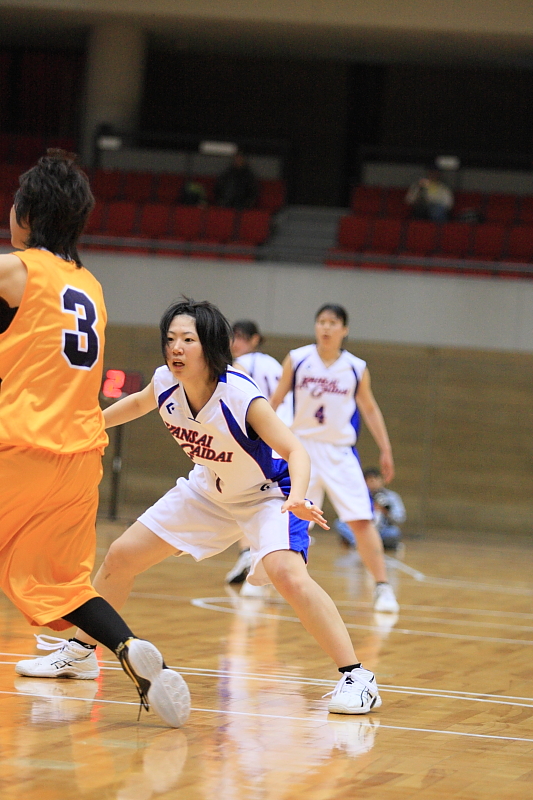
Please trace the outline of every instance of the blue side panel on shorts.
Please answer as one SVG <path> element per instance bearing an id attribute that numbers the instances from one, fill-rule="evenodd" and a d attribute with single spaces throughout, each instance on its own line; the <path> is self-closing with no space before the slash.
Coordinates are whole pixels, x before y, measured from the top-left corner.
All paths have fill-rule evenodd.
<path id="1" fill-rule="evenodd" d="M 167 398 L 168 399 L 179 386 L 180 384 L 178 383 L 161 393 L 158 397 L 158 408 L 162 408 L 161 407 Z"/>
<path id="2" fill-rule="evenodd" d="M 308 530 L 309 524 L 308 522 L 297 517 L 291 512 L 289 512 L 289 538 L 290 550 L 301 553 L 306 563 L 308 559 L 309 537 Z"/>
<path id="3" fill-rule="evenodd" d="M 252 440 L 243 432 L 230 410 L 223 400 L 220 400 L 221 409 L 229 429 L 233 437 L 246 453 L 256 461 L 266 478 L 273 481 L 278 481 L 278 476 L 282 477 L 287 469 L 287 463 L 282 459 L 274 459 L 272 456 L 272 449 L 261 439 Z"/>

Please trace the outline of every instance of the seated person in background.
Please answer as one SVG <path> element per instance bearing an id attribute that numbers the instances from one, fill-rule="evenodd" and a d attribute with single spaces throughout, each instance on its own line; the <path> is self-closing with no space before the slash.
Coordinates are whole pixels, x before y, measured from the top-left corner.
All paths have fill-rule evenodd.
<path id="1" fill-rule="evenodd" d="M 180 202 L 182 205 L 195 206 L 203 206 L 207 205 L 207 196 L 205 187 L 199 182 L 192 180 L 186 180 L 183 186 L 180 195 Z"/>
<path id="2" fill-rule="evenodd" d="M 410 186 L 405 198 L 405 202 L 412 206 L 412 218 L 430 220 L 436 222 L 445 222 L 448 218 L 454 203 L 454 197 L 452 191 L 441 179 L 438 171 L 432 170 L 427 177 L 422 178 Z"/>
<path id="3" fill-rule="evenodd" d="M 364 477 L 373 500 L 375 515 L 375 523 L 383 541 L 384 548 L 395 550 L 401 539 L 401 532 L 398 525 L 406 520 L 406 511 L 402 500 L 399 494 L 385 487 L 380 470 L 374 467 L 364 471 Z"/>
<path id="4" fill-rule="evenodd" d="M 220 206 L 242 209 L 254 207 L 257 201 L 258 189 L 256 178 L 245 157 L 242 153 L 236 153 L 230 166 L 219 176 L 215 186 L 215 203 Z"/>
<path id="5" fill-rule="evenodd" d="M 374 511 L 374 522 L 383 542 L 384 550 L 396 550 L 401 540 L 401 532 L 399 525 L 406 520 L 406 512 L 403 502 L 399 494 L 385 487 L 382 475 L 378 468 L 372 467 L 364 471 L 364 477 L 373 501 Z M 334 523 L 336 529 L 343 541 L 349 546 L 354 547 L 355 541 L 350 528 L 339 520 Z"/>

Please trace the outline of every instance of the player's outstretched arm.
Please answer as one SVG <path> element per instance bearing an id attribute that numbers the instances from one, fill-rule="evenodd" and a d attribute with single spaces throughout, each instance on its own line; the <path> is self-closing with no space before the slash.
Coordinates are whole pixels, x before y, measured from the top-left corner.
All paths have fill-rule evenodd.
<path id="1" fill-rule="evenodd" d="M 274 410 L 276 410 L 292 387 L 293 373 L 293 368 L 290 353 L 285 358 L 282 365 L 283 369 L 281 377 L 275 390 L 270 398 L 270 404 Z M 276 452 L 280 452 L 275 447 Z"/>
<path id="2" fill-rule="evenodd" d="M 27 280 L 27 270 L 25 264 L 15 255 L 10 254 L 6 255 L 0 255 L 0 295 L 8 304 L 11 308 L 15 308 L 19 306 L 22 299 Z"/>
<path id="3" fill-rule="evenodd" d="M 379 463 L 385 484 L 389 482 L 394 478 L 394 464 L 391 445 L 383 416 L 372 392 L 370 375 L 368 369 L 365 369 L 357 393 L 357 405 L 362 415 L 363 419 L 379 449 L 380 453 Z"/>
<path id="4" fill-rule="evenodd" d="M 130 421 L 138 418 L 152 411 L 157 405 L 152 381 L 142 391 L 132 394 L 118 401 L 104 410 L 103 414 L 106 428 L 110 428 Z"/>
<path id="5" fill-rule="evenodd" d="M 282 508 L 282 512 L 290 511 L 300 518 L 317 523 L 321 527 L 328 530 L 328 525 L 324 519 L 322 510 L 316 506 L 308 506 L 305 496 L 308 487 L 310 474 L 310 459 L 305 449 L 301 443 L 280 419 L 264 398 L 256 398 L 250 405 L 247 415 L 247 422 L 261 439 L 287 461 L 291 480 L 291 491 Z"/>

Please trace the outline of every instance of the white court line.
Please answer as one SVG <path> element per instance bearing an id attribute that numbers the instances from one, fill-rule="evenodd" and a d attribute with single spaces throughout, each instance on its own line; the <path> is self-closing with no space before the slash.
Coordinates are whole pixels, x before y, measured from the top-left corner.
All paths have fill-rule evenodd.
<path id="1" fill-rule="evenodd" d="M 380 683 L 380 692 L 385 692 L 427 697 L 438 699 L 447 699 L 503 705 L 517 707 L 533 708 L 533 698 L 499 695 L 444 689 L 432 689 L 424 687 L 412 687 L 399 685 L 385 684 Z M 263 673 L 254 673 L 183 667 L 178 665 L 171 665 L 172 669 L 178 670 L 184 676 L 191 676 L 221 678 L 234 678 L 284 684 L 311 687 L 330 688 L 336 686 L 336 681 Z M 118 666 L 102 666 L 102 670 L 122 672 L 122 668 Z M 13 665 L 17 662 L 0 661 L 4 665 Z M 107 661 L 100 664 L 112 664 L 116 663 Z M 56 680 L 69 680 L 59 678 Z"/>
<path id="2" fill-rule="evenodd" d="M 415 610 L 430 611 L 436 613 L 452 613 L 476 615 L 498 616 L 522 618 L 527 619 L 533 619 L 533 613 L 483 609 L 446 607 L 414 604 L 416 605 L 407 605 L 402 603 L 401 610 Z M 133 597 L 169 601 L 180 601 L 190 602 L 194 598 L 180 596 L 161 594 L 137 592 L 132 592 L 129 597 Z M 373 611 L 372 604 L 359 601 L 345 600 L 335 600 L 337 606 L 366 609 Z M 269 598 L 264 598 L 271 604 L 287 605 L 286 601 L 279 597 L 273 596 Z M 224 596 L 225 601 L 231 598 Z"/>
<path id="3" fill-rule="evenodd" d="M 419 583 L 477 590 L 487 592 L 491 592 L 523 596 L 533 596 L 533 589 L 525 587 L 516 587 L 493 584 L 484 584 L 455 578 L 435 577 L 428 576 L 405 563 L 389 556 L 385 556 L 386 562 L 397 569 L 411 576 Z M 347 572 L 354 567 L 351 563 L 350 565 L 339 565 L 333 570 L 309 570 L 315 575 L 332 576 L 336 574 L 340 571 Z"/>
<path id="4" fill-rule="evenodd" d="M 390 631 L 387 631 L 387 635 L 394 633 L 399 634 L 468 641 L 474 641 L 486 643 L 533 645 L 533 640 L 523 639 L 514 639 L 499 637 L 488 637 L 469 634 L 458 634 L 435 631 L 426 631 L 406 629 L 395 627 L 391 627 Z M 239 608 L 216 605 L 221 602 L 232 602 L 230 597 L 213 597 L 211 598 L 194 598 L 190 601 L 192 605 L 207 610 L 212 610 L 223 613 L 239 614 Z M 282 621 L 300 623 L 299 618 L 289 616 L 253 611 L 253 618 L 274 619 Z M 344 622 L 348 629 L 365 630 L 383 634 L 383 630 L 378 626 Z"/>
<path id="5" fill-rule="evenodd" d="M 304 718 L 282 715 L 263 714 L 255 712 L 243 712 L 231 710 L 191 707 L 191 711 L 202 713 L 221 714 L 232 716 L 243 716 L 256 718 L 295 721 L 300 721 L 321 728 L 325 723 L 348 724 L 348 721 L 311 718 Z M 382 724 L 380 720 L 379 728 L 404 731 L 468 737 L 504 741 L 515 741 L 533 743 L 533 738 L 518 737 L 451 731 L 447 730 L 418 728 L 406 726 L 395 726 Z M 67 697 L 63 696 L 58 699 L 79 700 L 83 702 L 138 706 L 136 702 L 106 700 L 99 698 L 91 698 Z M 43 695 L 36 694 L 4 691 L 0 690 L 0 694 L 15 696 L 24 698 L 35 697 L 43 700 Z M 44 698 L 48 699 L 57 699 L 59 698 Z"/>

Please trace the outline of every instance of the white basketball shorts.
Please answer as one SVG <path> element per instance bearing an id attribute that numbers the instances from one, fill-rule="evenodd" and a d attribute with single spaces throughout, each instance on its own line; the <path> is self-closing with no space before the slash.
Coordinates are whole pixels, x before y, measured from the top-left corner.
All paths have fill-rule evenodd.
<path id="1" fill-rule="evenodd" d="M 306 496 L 315 504 L 321 507 L 326 493 L 340 519 L 344 522 L 373 519 L 373 510 L 370 496 L 355 449 L 349 446 L 335 445 L 306 438 L 301 438 L 311 460 L 311 474 L 309 486 Z"/>
<path id="2" fill-rule="evenodd" d="M 291 550 L 301 553 L 306 563 L 309 544 L 308 522 L 301 520 L 289 512 L 280 513 L 284 499 L 275 483 L 271 489 L 251 494 L 242 502 L 228 502 L 201 491 L 195 480 L 194 471 L 189 478 L 180 478 L 174 487 L 138 518 L 148 529 L 178 550 L 189 554 L 198 561 L 222 552 L 244 535 L 249 540 L 252 560 L 248 581 L 256 586 L 265 585 L 271 582 L 264 569 L 262 559 L 266 554 L 279 550 Z"/>

